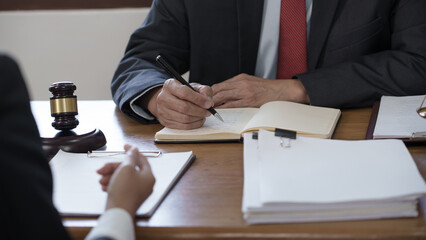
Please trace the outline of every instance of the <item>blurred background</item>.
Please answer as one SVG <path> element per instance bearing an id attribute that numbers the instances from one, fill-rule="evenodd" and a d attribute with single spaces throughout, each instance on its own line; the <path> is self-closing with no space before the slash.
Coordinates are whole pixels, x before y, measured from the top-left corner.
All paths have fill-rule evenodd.
<path id="1" fill-rule="evenodd" d="M 75 83 L 77 87 L 76 96 L 81 100 L 105 100 L 112 99 L 110 91 L 110 84 L 115 68 L 123 55 L 128 40 L 132 32 L 141 25 L 147 15 L 152 2 L 152 0 L 18 0 L 0 2 L 0 51 L 8 54 L 15 58 L 19 63 L 29 89 L 31 100 L 48 100 L 50 96 L 49 87 L 53 82 L 64 81 L 70 81 Z"/>

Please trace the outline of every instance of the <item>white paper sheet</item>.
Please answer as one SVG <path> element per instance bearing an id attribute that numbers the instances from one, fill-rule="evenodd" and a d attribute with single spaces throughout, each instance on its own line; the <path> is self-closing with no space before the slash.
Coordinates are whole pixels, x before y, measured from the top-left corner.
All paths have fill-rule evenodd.
<path id="1" fill-rule="evenodd" d="M 104 212 L 107 194 L 103 192 L 99 183 L 100 175 L 95 172 L 100 168 L 107 162 L 120 162 L 124 160 L 126 156 L 125 154 L 116 154 L 104 153 L 96 154 L 96 157 L 87 158 L 87 154 L 66 153 L 68 152 L 59 151 L 55 157 L 50 161 L 53 177 L 54 189 L 53 193 L 54 203 L 58 210 L 62 215 L 73 216 L 98 216 Z M 137 216 L 142 216 L 147 217 L 152 215 L 158 205 L 159 205 L 170 189 L 193 159 L 192 152 L 184 152 L 180 153 L 165 153 L 156 158 L 147 157 L 156 180 L 152 194 L 142 205 L 137 212 Z"/>
<path id="2" fill-rule="evenodd" d="M 403 97 L 383 96 L 381 99 L 377 120 L 373 135 L 374 138 L 409 138 L 415 132 L 426 132 L 426 119 L 420 117 L 416 111 L 420 105 L 425 95 L 420 96 L 409 96 Z"/>
<path id="3" fill-rule="evenodd" d="M 350 202 L 387 199 L 426 193 L 426 186 L 410 154 L 401 140 L 342 141 L 299 137 L 291 142 L 291 148 L 281 148 L 280 139 L 271 132 L 261 131 L 259 135 L 259 145 L 261 168 L 261 178 L 260 182 L 261 200 L 264 204 L 276 202 L 322 203 L 352 201 Z"/>

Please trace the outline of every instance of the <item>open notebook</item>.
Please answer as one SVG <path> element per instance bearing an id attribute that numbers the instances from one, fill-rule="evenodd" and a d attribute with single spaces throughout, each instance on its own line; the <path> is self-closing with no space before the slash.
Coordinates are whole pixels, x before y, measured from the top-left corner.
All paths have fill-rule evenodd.
<path id="1" fill-rule="evenodd" d="M 155 141 L 159 143 L 188 142 L 208 142 L 239 141 L 244 132 L 258 131 L 260 129 L 273 130 L 277 128 L 295 131 L 300 134 L 312 137 L 323 138 L 331 138 L 341 114 L 340 110 L 331 108 L 313 106 L 285 101 L 273 101 L 265 104 L 258 108 L 238 108 L 216 109 L 225 121 L 223 123 L 212 116 L 208 117 L 201 128 L 190 130 L 180 130 L 164 128 L 155 134 Z"/>
<path id="2" fill-rule="evenodd" d="M 87 154 L 75 153 L 68 153 L 60 150 L 50 162 L 53 176 L 54 187 L 53 194 L 54 203 L 60 214 L 64 216 L 99 216 L 104 212 L 107 194 L 103 192 L 99 183 L 100 176 L 95 171 L 108 162 L 121 162 L 126 158 L 126 154 L 96 153 L 89 158 Z M 148 217 L 152 215 L 155 210 L 180 177 L 195 158 L 192 152 L 184 152 L 180 153 L 166 153 L 162 154 L 158 157 L 147 157 L 156 180 L 153 192 L 137 211 L 136 215 L 140 217 Z"/>
<path id="3" fill-rule="evenodd" d="M 244 182 L 242 210 L 246 221 L 250 224 L 269 223 L 349 220 L 404 217 L 413 217 L 418 215 L 417 206 L 417 199 L 426 194 L 426 185 L 405 145 L 399 140 L 393 140 L 347 141 L 298 137 L 290 142 L 290 147 L 280 147 L 281 139 L 270 132 L 260 130 L 257 140 L 250 137 L 251 133 L 246 133 L 244 144 Z"/>

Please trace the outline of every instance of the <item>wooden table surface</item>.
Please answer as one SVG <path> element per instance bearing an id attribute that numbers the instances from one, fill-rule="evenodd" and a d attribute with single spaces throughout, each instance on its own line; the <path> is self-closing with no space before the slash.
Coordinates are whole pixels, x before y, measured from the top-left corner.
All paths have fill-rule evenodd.
<path id="1" fill-rule="evenodd" d="M 150 219 L 137 219 L 136 235 L 138 239 L 317 239 L 426 239 L 426 229 L 423 199 L 419 205 L 420 216 L 416 218 L 407 218 L 359 221 L 262 225 L 249 226 L 244 221 L 241 210 L 243 179 L 243 144 L 239 143 L 185 144 L 154 144 L 153 139 L 155 132 L 162 128 L 160 124 L 148 125 L 143 125 L 127 117 L 118 110 L 112 101 L 78 101 L 80 124 L 77 129 L 87 132 L 95 128 L 102 129 L 107 139 L 106 150 L 122 150 L 122 146 L 126 143 L 130 143 L 142 149 L 157 149 L 164 152 L 193 151 L 197 158 L 161 204 Z M 347 140 L 357 140 L 364 139 L 370 116 L 371 109 L 354 109 L 343 111 L 333 138 Z M 47 136 L 55 132 L 50 125 L 53 119 L 50 115 L 49 101 L 32 101 L 32 108 L 42 136 Z M 75 239 L 83 239 L 97 220 L 93 218 L 64 218 L 64 224 Z M 426 178 L 426 145 L 408 147 L 423 177 Z"/>

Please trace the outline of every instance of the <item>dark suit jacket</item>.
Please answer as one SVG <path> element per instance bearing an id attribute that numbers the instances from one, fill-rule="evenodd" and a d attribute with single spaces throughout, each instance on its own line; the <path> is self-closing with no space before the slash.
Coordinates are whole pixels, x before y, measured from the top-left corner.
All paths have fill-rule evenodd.
<path id="1" fill-rule="evenodd" d="M 16 64 L 13 60 L 0 54 L 0 131 L 1 135 L 0 140 L 0 176 L 1 190 L 0 205 L 1 227 L 0 235 L 6 239 L 70 239 L 62 224 L 61 219 L 52 202 L 52 176 L 47 160 L 42 150 L 40 137 L 30 108 L 29 99 L 24 81 Z"/>
<path id="2" fill-rule="evenodd" d="M 422 0 L 314 0 L 311 19 L 310 34 L 308 45 L 308 72 L 297 75 L 307 90 L 312 105 L 343 108 L 369 106 L 383 95 L 404 95 L 425 94 L 426 88 L 426 1 Z M 153 2 L 150 13 L 142 26 L 135 31 L 131 37 L 124 56 L 117 69 L 111 85 L 114 100 L 123 112 L 144 122 L 129 109 L 129 101 L 149 87 L 163 82 L 169 77 L 155 62 L 156 55 L 161 52 L 180 74 L 190 70 L 190 81 L 210 85 L 226 80 L 240 73 L 254 74 L 261 28 L 263 0 L 157 0 Z"/>

